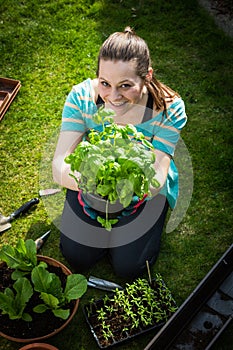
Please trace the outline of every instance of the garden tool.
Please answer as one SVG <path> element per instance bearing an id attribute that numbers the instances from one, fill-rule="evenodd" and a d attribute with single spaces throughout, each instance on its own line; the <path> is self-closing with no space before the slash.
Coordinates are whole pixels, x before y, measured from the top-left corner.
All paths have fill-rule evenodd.
<path id="1" fill-rule="evenodd" d="M 55 194 L 61 192 L 61 189 L 59 188 L 47 188 L 49 189 L 45 189 L 39 190 L 39 194 L 42 198 L 42 196 L 47 196 Z"/>
<path id="2" fill-rule="evenodd" d="M 48 238 L 51 232 L 51 230 L 48 231 L 41 236 L 35 240 L 37 252 L 39 250 L 46 241 Z"/>
<path id="3" fill-rule="evenodd" d="M 102 279 L 92 276 L 90 276 L 88 280 L 88 286 L 103 290 L 108 291 L 114 291 L 116 289 L 123 290 L 123 287 L 115 283 Z"/>
<path id="4" fill-rule="evenodd" d="M 23 204 L 23 205 L 8 216 L 6 217 L 0 213 L 0 232 L 2 232 L 10 228 L 11 226 L 10 222 L 17 218 L 22 214 L 26 213 L 32 206 L 39 203 L 39 199 L 38 198 L 34 198 L 29 201 Z"/>

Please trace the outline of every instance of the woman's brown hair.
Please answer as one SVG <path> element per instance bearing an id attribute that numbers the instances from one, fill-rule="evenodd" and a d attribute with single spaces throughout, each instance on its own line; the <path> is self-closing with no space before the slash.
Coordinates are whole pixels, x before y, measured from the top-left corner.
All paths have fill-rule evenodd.
<path id="1" fill-rule="evenodd" d="M 152 96 L 157 110 L 163 109 L 166 114 L 166 97 L 171 98 L 178 94 L 156 79 L 154 74 L 151 81 L 147 81 L 148 70 L 151 65 L 151 61 L 149 49 L 147 44 L 141 37 L 137 36 L 133 29 L 127 26 L 123 32 L 116 32 L 110 35 L 105 41 L 101 47 L 99 53 L 98 60 L 97 77 L 99 73 L 99 64 L 101 59 L 106 60 L 113 60 L 132 61 L 136 61 L 136 72 L 139 77 L 145 81 L 145 85 Z"/>

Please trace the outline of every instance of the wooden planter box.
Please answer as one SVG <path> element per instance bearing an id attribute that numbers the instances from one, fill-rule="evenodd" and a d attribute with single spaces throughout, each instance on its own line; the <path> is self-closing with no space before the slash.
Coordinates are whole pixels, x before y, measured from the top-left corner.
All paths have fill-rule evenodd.
<path id="1" fill-rule="evenodd" d="M 190 295 L 176 312 L 155 336 L 144 350 L 196 350 L 209 350 L 226 328 L 232 322 L 233 314 L 233 243 Z"/>
<path id="2" fill-rule="evenodd" d="M 0 120 L 1 120 L 18 92 L 21 86 L 21 84 L 19 80 L 17 80 L 5 78 L 0 77 Z"/>

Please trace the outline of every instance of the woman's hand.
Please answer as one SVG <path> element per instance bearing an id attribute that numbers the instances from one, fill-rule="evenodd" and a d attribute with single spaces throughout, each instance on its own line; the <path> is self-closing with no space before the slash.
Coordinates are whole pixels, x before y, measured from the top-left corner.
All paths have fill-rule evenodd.
<path id="1" fill-rule="evenodd" d="M 158 188 L 150 187 L 150 191 L 152 195 L 153 196 L 157 195 L 160 191 L 164 185 L 167 178 L 169 168 L 170 164 L 171 156 L 168 154 L 159 150 L 156 149 L 152 151 L 154 151 L 156 158 L 155 164 L 154 165 L 156 173 L 156 178 L 160 184 L 160 185 Z"/>
<path id="2" fill-rule="evenodd" d="M 81 141 L 83 137 L 82 133 L 71 131 L 62 131 L 59 136 L 57 145 L 52 164 L 52 169 L 54 182 L 55 182 L 64 187 L 76 191 L 78 190 L 78 185 L 74 178 L 69 175 L 71 171 L 69 164 L 65 163 L 64 159 L 71 153 L 73 152 L 76 147 Z M 78 176 L 78 173 L 74 175 Z"/>

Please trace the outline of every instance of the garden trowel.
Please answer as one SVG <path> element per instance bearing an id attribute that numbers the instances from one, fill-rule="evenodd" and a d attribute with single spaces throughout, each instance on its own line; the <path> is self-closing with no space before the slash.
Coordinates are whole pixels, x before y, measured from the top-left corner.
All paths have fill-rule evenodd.
<path id="1" fill-rule="evenodd" d="M 123 290 L 123 287 L 113 282 L 109 281 L 99 278 L 92 276 L 90 276 L 88 280 L 88 286 L 99 289 L 107 291 L 113 291 L 116 289 Z"/>
<path id="2" fill-rule="evenodd" d="M 22 214 L 26 213 L 32 206 L 39 203 L 39 199 L 38 198 L 34 198 L 29 201 L 23 204 L 23 205 L 8 216 L 7 217 L 5 216 L 0 213 L 0 232 L 3 232 L 10 228 L 11 226 L 10 222 L 17 218 Z"/>

